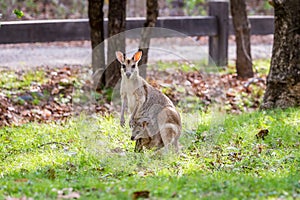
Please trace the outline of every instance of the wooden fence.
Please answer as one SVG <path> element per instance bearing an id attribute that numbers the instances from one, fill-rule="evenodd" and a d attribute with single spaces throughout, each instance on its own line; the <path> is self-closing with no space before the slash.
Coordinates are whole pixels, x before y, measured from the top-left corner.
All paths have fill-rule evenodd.
<path id="1" fill-rule="evenodd" d="M 220 66 L 226 66 L 228 58 L 228 37 L 230 34 L 234 34 L 234 31 L 229 13 L 229 2 L 220 0 L 222 1 L 209 1 L 209 16 L 185 17 L 159 17 L 156 26 L 157 27 L 169 29 L 175 31 L 165 32 L 171 34 L 158 34 L 152 37 L 182 37 L 183 35 L 192 36 L 209 36 L 209 55 L 213 62 Z M 90 29 L 88 19 L 70 19 L 65 20 L 43 20 L 21 21 L 1 22 L 0 31 L 0 44 L 24 43 L 43 42 L 66 41 L 90 40 Z M 273 34 L 274 30 L 274 18 L 271 16 L 250 16 L 251 32 L 252 35 L 260 35 Z M 142 28 L 144 23 L 145 18 L 128 18 L 126 22 L 126 29 L 129 30 L 137 28 Z M 138 37 L 138 35 L 131 35 L 128 37 Z M 107 19 L 105 22 L 105 27 L 107 27 Z"/>

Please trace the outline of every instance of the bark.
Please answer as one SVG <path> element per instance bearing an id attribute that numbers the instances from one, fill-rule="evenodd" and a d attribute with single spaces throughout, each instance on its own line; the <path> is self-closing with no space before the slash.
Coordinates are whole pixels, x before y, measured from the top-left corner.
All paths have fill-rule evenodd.
<path id="1" fill-rule="evenodd" d="M 144 77 L 145 78 L 146 77 L 146 73 L 148 58 L 148 53 L 150 45 L 151 36 L 151 32 L 157 21 L 158 13 L 158 1 L 156 0 L 147 0 L 147 12 L 146 21 L 144 24 L 144 28 L 142 29 L 140 42 L 139 47 L 139 51 L 140 49 L 143 53 L 143 55 L 141 61 L 139 62 L 140 70 L 140 75 Z"/>
<path id="2" fill-rule="evenodd" d="M 90 32 L 91 41 L 92 49 L 92 59 L 93 77 L 94 85 L 98 90 L 104 83 L 104 79 L 101 80 L 101 77 L 104 72 L 105 68 L 105 62 L 104 45 L 103 40 L 104 42 L 104 27 L 103 8 L 104 0 L 89 0 L 88 10 L 89 22 L 91 31 Z"/>
<path id="3" fill-rule="evenodd" d="M 116 51 L 120 51 L 125 52 L 125 36 L 126 10 L 126 0 L 110 0 L 109 2 L 108 25 L 108 34 L 109 38 L 108 41 L 107 64 L 108 65 L 106 69 L 105 76 L 105 86 L 108 87 L 114 87 L 117 83 L 121 76 L 120 71 L 120 66 L 119 62 L 115 59 L 115 53 Z"/>
<path id="4" fill-rule="evenodd" d="M 291 107 L 300 105 L 300 0 L 274 0 L 271 2 L 274 7 L 275 13 L 275 25 L 274 40 L 272 54 L 270 71 L 267 78 L 267 86 L 263 101 L 261 108 L 264 109 L 277 108 L 275 107 L 284 108 Z"/>
<path id="5" fill-rule="evenodd" d="M 238 77 L 243 78 L 241 79 L 253 77 L 254 75 L 252 67 L 252 62 L 250 44 L 250 23 L 247 16 L 245 0 L 239 1 L 241 0 L 230 0 L 231 11 L 233 24 L 234 25 L 236 41 L 236 53 L 237 57 L 236 62 L 236 69 Z"/>

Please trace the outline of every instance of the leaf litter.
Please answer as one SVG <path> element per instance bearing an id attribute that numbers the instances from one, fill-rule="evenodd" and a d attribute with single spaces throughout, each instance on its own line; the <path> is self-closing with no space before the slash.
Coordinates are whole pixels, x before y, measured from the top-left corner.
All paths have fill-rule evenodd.
<path id="1" fill-rule="evenodd" d="M 67 66 L 60 68 L 39 67 L 35 70 L 44 72 L 43 81 L 31 81 L 29 86 L 6 88 L 5 84 L 0 85 L 0 126 L 18 125 L 30 122 L 46 122 L 64 120 L 71 116 L 80 114 L 82 111 L 90 113 L 98 113 L 102 115 L 106 115 L 114 112 L 118 106 L 109 101 L 111 97 L 106 98 L 109 91 L 105 90 L 94 92 L 89 69 L 81 66 Z M 184 72 L 180 70 L 168 70 L 162 71 L 151 69 L 148 73 L 147 81 L 154 87 L 160 90 L 172 100 L 174 104 L 185 112 L 192 110 L 199 109 L 204 111 L 211 105 L 215 103 L 220 104 L 228 113 L 238 113 L 255 110 L 259 108 L 263 93 L 266 87 L 265 82 L 266 77 L 257 74 L 256 77 L 244 80 L 240 80 L 235 74 L 215 74 L 211 73 L 205 74 L 201 72 L 197 71 Z M 18 78 L 15 82 L 23 79 L 27 72 L 25 71 L 14 71 Z"/>

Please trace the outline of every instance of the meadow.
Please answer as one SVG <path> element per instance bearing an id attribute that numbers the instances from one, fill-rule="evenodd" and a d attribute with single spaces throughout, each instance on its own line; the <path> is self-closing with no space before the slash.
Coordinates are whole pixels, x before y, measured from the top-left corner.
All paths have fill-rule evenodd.
<path id="1" fill-rule="evenodd" d="M 115 111 L 107 113 L 92 113 L 66 117 L 62 120 L 36 120 L 48 117 L 47 113 L 32 113 L 32 119 L 19 124 L 11 123 L 0 128 L 0 199 L 14 200 L 23 199 L 134 199 L 142 198 L 155 199 L 300 199 L 300 108 L 279 109 L 263 111 L 256 108 L 246 112 L 232 113 L 227 111 L 233 109 L 235 103 L 223 110 L 210 104 L 206 109 L 196 106 L 185 109 L 179 107 L 182 116 L 183 128 L 180 153 L 169 152 L 160 154 L 152 151 L 141 153 L 134 153 L 134 142 L 130 140 L 130 130 L 128 126 L 122 128 L 119 124 L 119 113 Z M 52 78 L 42 73 L 15 79 L 13 75 L 7 76 L 8 80 L 0 83 L 2 94 L 7 96 L 6 101 L 11 103 L 10 108 L 11 113 L 24 114 L 13 110 L 12 105 L 33 107 L 35 109 L 46 100 L 37 95 L 29 102 L 23 96 L 29 92 L 24 92 L 24 88 L 30 87 L 32 81 L 43 84 Z M 54 84 L 61 91 L 68 91 L 71 83 L 78 86 L 82 83 L 70 75 L 72 81 L 60 84 L 61 78 Z M 17 95 L 8 91 L 21 91 L 20 99 L 14 104 L 10 101 Z M 58 92 L 56 100 L 63 104 L 66 98 Z M 241 98 L 240 107 L 253 106 Z M 53 89 L 47 93 L 43 92 L 43 96 L 51 96 Z M 252 96 L 246 93 L 240 97 L 248 98 Z M 58 74 L 66 74 L 63 68 Z M 258 92 L 257 86 L 252 92 Z M 53 113 L 58 111 L 49 109 Z"/>
<path id="2" fill-rule="evenodd" d="M 45 124 L 31 123 L 16 127 L 5 127 L 0 129 L 1 151 L 0 157 L 2 161 L 0 165 L 0 195 L 2 199 L 10 197 L 19 198 L 24 197 L 36 199 L 78 198 L 85 199 L 131 199 L 145 193 L 152 199 L 296 199 L 300 198 L 300 129 L 299 125 L 300 114 L 299 109 L 290 109 L 261 112 L 246 113 L 237 116 L 233 115 L 220 116 L 221 120 L 215 121 L 212 113 L 199 114 L 196 129 L 185 129 L 181 139 L 182 149 L 179 155 L 172 153 L 159 155 L 155 152 L 134 153 L 134 143 L 129 140 L 130 132 L 128 128 L 120 128 L 118 120 L 113 116 L 97 116 L 91 117 L 83 116 L 71 119 L 66 122 Z M 262 129 L 269 129 L 269 134 L 263 139 L 255 135 Z M 190 122 L 188 116 L 183 116 L 185 126 Z"/>

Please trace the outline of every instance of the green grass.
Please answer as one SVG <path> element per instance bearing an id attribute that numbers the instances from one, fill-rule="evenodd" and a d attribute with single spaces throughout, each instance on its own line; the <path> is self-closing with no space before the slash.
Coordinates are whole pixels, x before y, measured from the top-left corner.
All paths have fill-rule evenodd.
<path id="1" fill-rule="evenodd" d="M 254 72 L 259 74 L 260 75 L 267 75 L 269 71 L 270 67 L 271 59 L 256 59 L 252 61 L 253 70 Z M 231 74 L 236 73 L 235 61 L 229 60 L 229 62 L 228 66 L 224 71 L 224 73 L 228 73 Z"/>
<path id="2" fill-rule="evenodd" d="M 208 113 L 182 114 L 184 132 L 181 139 L 182 151 L 180 156 L 172 154 L 160 155 L 150 151 L 143 154 L 133 153 L 134 145 L 130 140 L 130 128 L 120 128 L 118 120 L 112 116 L 105 117 L 97 116 L 89 117 L 83 116 L 71 119 L 64 123 L 39 124 L 35 123 L 26 124 L 19 127 L 5 127 L 0 130 L 0 200 L 9 197 L 30 197 L 36 199 L 57 199 L 59 192 L 66 188 L 72 188 L 70 195 L 79 193 L 82 199 L 130 199 L 135 191 L 146 190 L 150 192 L 150 199 L 300 199 L 300 109 L 294 109 L 247 113 L 240 115 L 226 115 L 214 112 Z M 264 140 L 256 139 L 255 134 L 266 127 L 270 133 Z"/>
<path id="3" fill-rule="evenodd" d="M 256 59 L 258 60 L 253 60 L 253 63 L 254 71 L 260 74 L 262 74 L 267 75 L 269 71 L 271 63 L 271 59 Z"/>
<path id="4" fill-rule="evenodd" d="M 156 70 L 160 71 L 173 70 L 177 71 L 179 70 L 186 73 L 189 72 L 200 71 L 205 74 L 206 73 L 210 73 L 231 74 L 235 74 L 236 72 L 235 61 L 231 60 L 229 60 L 229 65 L 225 68 L 221 68 L 214 65 L 209 65 L 206 60 L 199 60 L 201 61 L 189 62 L 184 61 L 178 62 L 179 61 L 167 62 L 162 62 L 160 61 L 154 64 L 150 64 L 149 67 L 150 70 Z M 259 75 L 267 75 L 269 71 L 271 59 L 256 59 L 252 61 L 253 67 L 253 71 Z"/>
<path id="5" fill-rule="evenodd" d="M 32 82 L 41 84 L 46 82 L 47 81 L 46 76 L 44 71 L 40 69 L 36 69 L 38 70 L 30 71 L 25 71 L 21 76 L 17 73 L 19 72 L 11 71 L 1 71 L 0 76 L 0 89 L 5 90 L 13 90 L 28 89 Z"/>
<path id="6" fill-rule="evenodd" d="M 189 72 L 199 71 L 207 73 L 209 73 L 218 72 L 222 70 L 216 66 L 212 65 L 208 65 L 206 60 L 201 60 L 197 61 L 190 62 L 184 61 L 175 61 L 165 62 L 159 61 L 154 64 L 150 64 L 149 67 L 150 70 L 166 71 L 169 70 L 177 71 L 179 70 L 186 73 Z"/>

